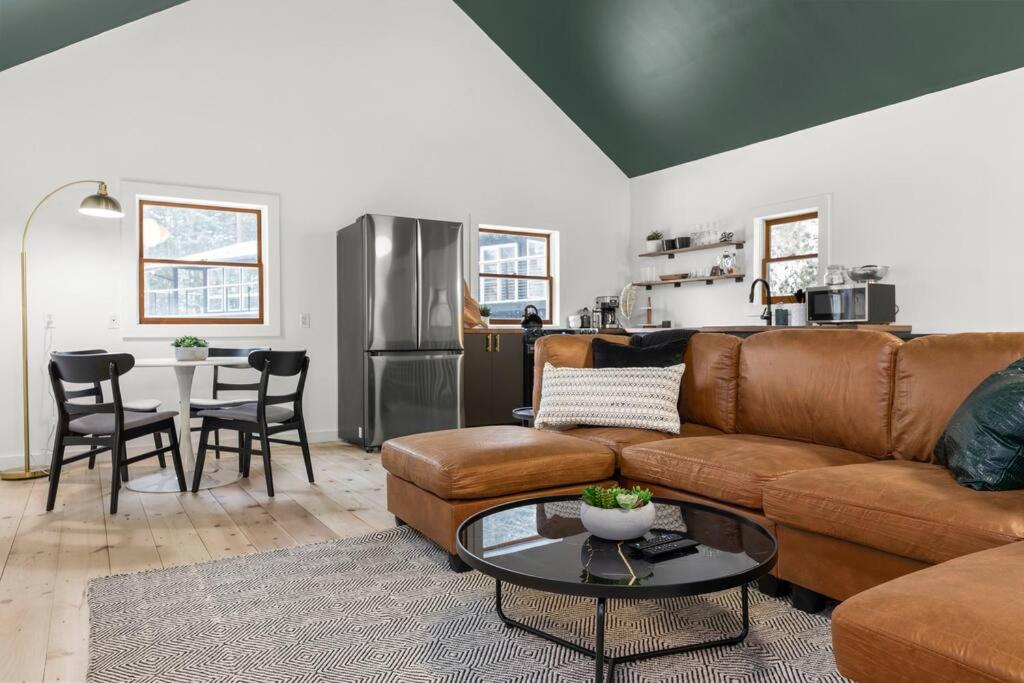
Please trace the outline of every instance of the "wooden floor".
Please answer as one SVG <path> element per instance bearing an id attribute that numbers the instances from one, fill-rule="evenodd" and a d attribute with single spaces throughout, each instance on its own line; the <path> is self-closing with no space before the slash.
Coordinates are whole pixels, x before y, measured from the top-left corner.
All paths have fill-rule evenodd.
<path id="1" fill-rule="evenodd" d="M 378 457 L 339 443 L 314 445 L 312 454 L 317 484 L 308 485 L 298 449 L 275 445 L 273 455 L 275 498 L 268 498 L 259 457 L 253 458 L 250 478 L 232 485 L 193 494 L 143 494 L 121 489 L 118 515 L 108 515 L 110 478 L 109 456 L 102 456 L 96 469 L 89 471 L 83 461 L 63 469 L 55 511 L 45 512 L 47 479 L 0 484 L 0 681 L 84 681 L 88 663 L 88 611 L 84 592 L 92 577 L 174 566 L 360 534 L 394 526 L 394 518 L 385 511 L 384 473 Z M 141 464 L 132 468 L 133 477 L 154 470 Z M 226 467 L 237 467 L 237 456 L 224 454 Z"/>

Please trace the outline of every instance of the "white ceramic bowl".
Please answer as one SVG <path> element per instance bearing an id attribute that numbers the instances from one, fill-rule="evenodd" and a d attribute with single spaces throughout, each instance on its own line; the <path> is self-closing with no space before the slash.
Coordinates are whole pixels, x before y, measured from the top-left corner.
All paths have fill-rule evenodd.
<path id="1" fill-rule="evenodd" d="M 656 516 L 654 503 L 649 503 L 642 507 L 629 510 L 619 508 L 613 509 L 605 509 L 593 507 L 581 501 L 581 520 L 585 528 L 593 535 L 606 540 L 618 541 L 638 538 L 648 531 L 654 525 Z"/>
<path id="2" fill-rule="evenodd" d="M 175 347 L 175 359 L 179 361 L 199 361 L 208 359 L 209 347 Z"/>

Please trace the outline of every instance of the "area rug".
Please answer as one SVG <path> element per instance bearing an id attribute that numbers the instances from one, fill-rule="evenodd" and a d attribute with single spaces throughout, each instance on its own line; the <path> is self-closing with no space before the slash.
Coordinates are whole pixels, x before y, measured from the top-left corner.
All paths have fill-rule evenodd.
<path id="1" fill-rule="evenodd" d="M 153 681 L 171 682 L 222 681 L 576 682 L 593 680 L 593 660 L 516 629 L 505 628 L 494 612 L 494 581 L 476 571 L 457 575 L 449 569 L 443 551 L 407 527 L 351 538 L 169 569 L 95 579 L 90 585 L 90 682 Z M 828 617 L 795 611 L 785 600 L 771 599 L 754 590 L 751 594 L 751 633 L 740 645 L 622 665 L 616 669 L 616 682 L 842 681 L 834 666 Z M 609 601 L 608 645 L 612 655 L 714 638 L 737 629 L 738 589 L 699 597 L 655 602 Z M 512 616 L 589 646 L 593 641 L 593 601 L 509 587 L 505 611 Z"/>

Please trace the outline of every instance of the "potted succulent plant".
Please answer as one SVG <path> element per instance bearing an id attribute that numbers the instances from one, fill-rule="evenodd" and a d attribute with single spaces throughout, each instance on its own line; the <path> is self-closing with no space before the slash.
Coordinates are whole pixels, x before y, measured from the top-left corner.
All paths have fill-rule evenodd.
<path id="1" fill-rule="evenodd" d="M 490 320 L 491 308 L 487 305 L 481 305 L 479 308 L 482 323 L 484 327 L 489 327 Z"/>
<path id="2" fill-rule="evenodd" d="M 627 489 L 615 486 L 607 488 L 596 486 L 589 486 L 581 494 L 581 520 L 585 528 L 593 535 L 608 540 L 619 541 L 640 537 L 654 525 L 656 514 L 650 490 L 637 486 Z"/>
<path id="3" fill-rule="evenodd" d="M 646 237 L 646 247 L 648 252 L 660 251 L 662 247 L 663 234 L 661 230 L 651 230 Z"/>
<path id="4" fill-rule="evenodd" d="M 175 359 L 179 361 L 194 361 L 205 360 L 209 355 L 208 341 L 194 336 L 187 335 L 175 339 L 171 344 L 175 350 Z"/>

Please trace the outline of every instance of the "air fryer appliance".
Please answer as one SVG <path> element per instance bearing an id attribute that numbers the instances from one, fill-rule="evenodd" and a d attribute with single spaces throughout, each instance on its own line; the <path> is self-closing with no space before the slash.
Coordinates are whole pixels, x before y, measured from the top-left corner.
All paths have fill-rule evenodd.
<path id="1" fill-rule="evenodd" d="M 461 427 L 462 419 L 461 401 L 463 280 L 461 223 L 367 214 L 337 232 L 339 381 L 339 437 L 369 450 L 377 449 L 385 440 L 403 435 Z"/>
<path id="2" fill-rule="evenodd" d="M 597 326 L 602 329 L 615 328 L 620 327 L 617 318 L 616 312 L 619 305 L 619 296 L 604 296 L 595 298 L 595 314 Z"/>

